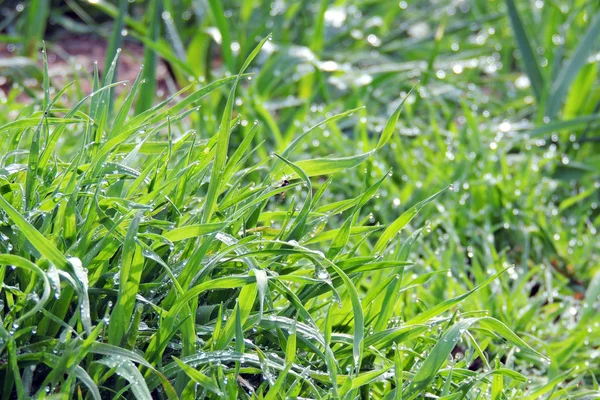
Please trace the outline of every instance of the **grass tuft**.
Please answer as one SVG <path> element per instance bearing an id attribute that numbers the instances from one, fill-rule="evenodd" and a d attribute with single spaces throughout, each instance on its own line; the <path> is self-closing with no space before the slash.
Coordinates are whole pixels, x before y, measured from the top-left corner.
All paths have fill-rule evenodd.
<path id="1" fill-rule="evenodd" d="M 598 296 L 600 292 L 597 131 L 599 106 L 597 63 L 599 5 L 578 1 L 568 4 L 473 1 L 460 3 L 355 1 L 261 2 L 150 0 L 89 3 L 38 1 L 14 9 L 1 5 L 0 42 L 10 44 L 11 57 L 0 61 L 0 366 L 1 398 L 149 398 L 479 399 L 598 398 Z M 58 71 L 61 39 L 76 32 L 107 38 L 105 62 Z M 128 71 L 133 53 L 143 67 Z"/>

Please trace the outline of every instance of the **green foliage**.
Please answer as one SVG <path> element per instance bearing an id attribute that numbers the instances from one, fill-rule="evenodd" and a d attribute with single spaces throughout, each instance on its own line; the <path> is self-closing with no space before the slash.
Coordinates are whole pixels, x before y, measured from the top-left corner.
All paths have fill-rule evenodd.
<path id="1" fill-rule="evenodd" d="M 597 398 L 600 267 L 597 249 L 599 166 L 597 133 L 600 105 L 597 55 L 600 5 L 581 0 L 565 4 L 476 0 L 461 3 L 311 0 L 307 2 L 155 0 L 100 2 L 39 1 L 6 11 L 0 41 L 15 44 L 16 57 L 0 60 L 0 71 L 10 83 L 0 101 L 0 373 L 2 398 L 243 398 L 516 399 Z M 108 56 L 101 71 L 77 72 L 60 88 L 48 55 L 55 52 L 60 30 L 84 31 L 106 36 Z M 121 82 L 120 47 L 127 41 L 143 46 L 143 67 L 132 82 Z M 168 84 L 181 90 L 167 98 L 156 89 L 160 62 L 169 66 Z M 82 80 L 91 81 L 92 93 L 86 96 L 80 90 Z M 35 50 L 43 38 L 47 49 L 38 58 Z"/>

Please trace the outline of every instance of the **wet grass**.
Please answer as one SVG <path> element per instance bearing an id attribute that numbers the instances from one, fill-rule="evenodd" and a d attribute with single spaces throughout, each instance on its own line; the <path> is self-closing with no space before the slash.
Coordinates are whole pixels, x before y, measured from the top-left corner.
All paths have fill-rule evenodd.
<path id="1" fill-rule="evenodd" d="M 113 398 L 354 398 L 411 399 L 435 396 L 446 399 L 597 398 L 600 276 L 597 241 L 599 180 L 597 141 L 600 7 L 587 1 L 554 2 L 475 1 L 455 3 L 413 2 L 264 2 L 124 1 L 56 4 L 38 0 L 47 17 L 30 6 L 6 9 L 2 37 L 16 57 L 1 60 L 0 74 L 14 84 L 0 100 L 0 312 L 0 370 L 2 397 Z M 45 38 L 48 54 L 56 52 L 55 37 L 66 30 L 106 36 L 108 61 L 91 73 L 75 68 L 67 73 L 68 84 L 58 88 L 46 53 L 35 50 Z M 143 67 L 135 81 L 119 82 L 119 49 L 128 41 L 144 45 Z M 171 95 L 156 86 L 158 58 L 169 65 L 168 87 L 182 90 Z M 91 81 L 92 94 L 80 89 L 84 81 Z"/>

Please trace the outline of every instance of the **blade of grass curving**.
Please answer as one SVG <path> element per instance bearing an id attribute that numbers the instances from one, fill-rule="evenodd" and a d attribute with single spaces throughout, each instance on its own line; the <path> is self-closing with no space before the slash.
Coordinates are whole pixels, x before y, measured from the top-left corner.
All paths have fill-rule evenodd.
<path id="1" fill-rule="evenodd" d="M 67 259 L 73 272 L 73 276 L 75 279 L 79 305 L 79 310 L 81 318 L 81 322 L 88 336 L 92 331 L 92 323 L 90 313 L 90 303 L 88 293 L 88 276 L 87 272 L 83 267 L 81 260 L 75 257 L 70 257 Z"/>
<path id="2" fill-rule="evenodd" d="M 285 158 L 290 158 L 291 153 L 301 142 L 306 136 L 315 131 L 318 127 L 323 126 L 341 119 L 347 116 L 351 116 L 356 111 L 364 108 L 363 106 L 358 108 L 352 109 L 332 116 L 324 119 L 324 120 L 312 126 L 308 129 L 297 136 L 294 140 L 289 143 L 285 149 L 281 152 L 281 156 Z M 271 169 L 272 173 L 276 173 L 279 172 L 278 167 L 280 163 L 280 160 L 275 160 Z"/>
<path id="3" fill-rule="evenodd" d="M 40 123 L 40 118 L 25 118 L 14 121 L 12 121 L 0 127 L 0 134 L 11 130 L 24 129 L 28 128 L 37 127 Z M 51 117 L 46 119 L 46 123 L 49 125 L 58 125 L 80 123 L 85 121 L 79 118 L 57 118 Z"/>
<path id="4" fill-rule="evenodd" d="M 489 317 L 482 317 L 477 320 L 478 325 L 488 329 L 494 333 L 499 335 L 522 350 L 524 350 L 529 353 L 538 357 L 544 361 L 549 361 L 548 357 L 545 356 L 537 351 L 531 347 L 518 336 L 503 323 L 495 318 Z"/>
<path id="5" fill-rule="evenodd" d="M 64 255 L 57 249 L 55 245 L 51 242 L 34 227 L 1 195 L 0 196 L 0 206 L 8 216 L 23 233 L 27 239 L 42 255 L 58 268 L 65 271 L 70 270 L 68 261 Z"/>
<path id="6" fill-rule="evenodd" d="M 101 400 L 102 398 L 98 387 L 95 382 L 84 369 L 77 365 L 73 370 L 73 374 L 79 380 L 87 387 L 90 392 L 93 399 L 96 400 Z"/>
<path id="7" fill-rule="evenodd" d="M 129 387 L 136 399 L 145 400 L 151 400 L 152 397 L 143 376 L 131 361 L 115 355 L 109 356 L 97 361 L 98 363 L 106 365 L 109 369 L 114 369 L 116 373 L 131 383 Z"/>
<path id="8" fill-rule="evenodd" d="M 217 385 L 212 379 L 201 372 L 191 367 L 176 357 L 172 356 L 173 359 L 185 374 L 196 383 L 206 389 L 218 396 L 223 396 L 223 394 Z"/>
<path id="9" fill-rule="evenodd" d="M 31 309 L 23 314 L 18 318 L 15 319 L 13 323 L 17 326 L 24 320 L 36 314 L 40 310 L 42 309 L 49 299 L 51 290 L 50 282 L 48 276 L 40 267 L 28 260 L 19 256 L 7 254 L 0 254 L 0 265 L 10 265 L 25 269 L 33 272 L 40 277 L 43 285 L 43 292 L 39 299 Z"/>
<path id="10" fill-rule="evenodd" d="M 110 357 L 117 356 L 122 360 L 126 360 L 140 364 L 147 368 L 156 375 L 162 384 L 169 399 L 176 399 L 178 398 L 169 380 L 161 372 L 156 369 L 141 355 L 135 352 L 105 343 L 94 341 L 91 346 L 90 351 L 96 354 L 104 355 Z M 145 381 L 142 377 L 142 381 L 145 382 Z"/>
<path id="11" fill-rule="evenodd" d="M 392 136 L 404 104 L 410 95 L 414 90 L 418 84 L 417 82 L 404 97 L 386 123 L 376 147 L 376 151 L 377 150 L 383 147 L 389 140 Z"/>
<path id="12" fill-rule="evenodd" d="M 374 154 L 374 150 L 369 152 L 353 156 L 337 158 L 318 158 L 307 160 L 301 160 L 295 163 L 297 167 L 303 170 L 306 175 L 310 177 L 328 175 L 343 171 L 357 166 L 361 164 Z M 287 174 L 292 175 L 292 169 L 288 169 L 283 171 Z"/>
<path id="13" fill-rule="evenodd" d="M 352 384 L 351 389 L 357 389 L 370 383 L 375 382 L 380 379 L 380 377 L 390 370 L 392 367 L 391 365 L 386 367 L 379 369 L 363 373 L 352 379 Z"/>
<path id="14" fill-rule="evenodd" d="M 318 243 L 329 241 L 334 239 L 339 233 L 341 228 L 339 229 L 334 229 L 327 231 L 322 231 L 321 233 L 317 233 L 314 237 L 310 238 L 303 243 L 307 244 Z M 360 235 L 363 236 L 376 231 L 383 229 L 383 226 L 354 226 L 350 228 L 350 236 L 356 236 Z"/>

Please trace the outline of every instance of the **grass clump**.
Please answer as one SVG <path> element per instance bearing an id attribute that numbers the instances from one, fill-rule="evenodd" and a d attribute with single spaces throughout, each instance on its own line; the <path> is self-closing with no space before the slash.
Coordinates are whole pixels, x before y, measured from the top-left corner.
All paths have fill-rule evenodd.
<path id="1" fill-rule="evenodd" d="M 16 56 L 0 63 L 6 96 L 0 97 L 0 364 L 1 398 L 241 398 L 518 399 L 597 398 L 599 261 L 597 256 L 598 194 L 597 144 L 598 98 L 597 57 L 598 5 L 582 1 L 570 6 L 479 0 L 446 5 L 430 2 L 315 2 L 297 3 L 195 1 L 97 2 L 61 5 L 39 0 L 40 14 L 30 5 L 5 10 L 0 41 L 10 43 Z M 106 57 L 87 71 L 79 63 L 56 72 L 59 38 L 67 32 L 106 37 Z M 132 76 L 123 59 L 132 55 L 132 45 L 144 67 Z M 48 40 L 37 65 L 36 44 Z"/>
<path id="2" fill-rule="evenodd" d="M 316 158 L 293 162 L 295 147 L 312 134 L 309 129 L 274 156 L 248 163 L 257 150 L 251 143 L 260 125 L 243 126 L 232 115 L 237 82 L 266 39 L 254 51 L 238 75 L 185 91 L 186 97 L 177 104 L 167 100 L 135 116 L 126 118 L 140 84 L 138 79 L 120 105 L 112 105 L 109 86 L 105 86 L 68 111 L 55 106 L 63 92 L 44 101 L 44 109 L 0 128 L 5 138 L 1 207 L 3 216 L 2 271 L 7 312 L 3 315 L 3 351 L 8 360 L 3 371 L 4 390 L 20 397 L 57 394 L 99 397 L 120 393 L 148 399 L 152 394 L 170 397 L 250 396 L 353 397 L 361 393 L 414 398 L 424 390 L 468 392 L 473 386 L 486 385 L 490 373 L 518 383 L 526 378 L 500 367 L 478 375 L 466 367 L 483 353 L 476 351 L 452 365 L 453 374 L 445 375 L 442 369 L 460 337 L 473 326 L 491 329 L 541 363 L 544 358 L 497 319 L 478 313 L 461 316 L 446 313 L 459 302 L 496 279 L 497 274 L 470 291 L 421 311 L 417 308 L 403 311 L 406 322 L 393 321 L 406 290 L 423 285 L 444 271 L 410 277 L 410 240 L 396 252 L 385 251 L 397 245 L 393 238 L 437 194 L 411 207 L 386 229 L 371 223 L 366 211 L 388 174 L 384 174 L 357 196 L 333 203 L 322 202 L 337 172 L 363 163 L 376 150 L 342 159 Z M 195 101 L 231 86 L 218 133 L 205 139 L 184 128 Z M 394 112 L 376 148 L 384 148 L 399 115 Z M 229 146 L 230 134 L 241 129 L 243 139 L 234 150 Z M 347 112 L 324 119 L 325 125 L 351 114 Z M 371 280 L 372 275 L 385 273 L 385 280 Z M 341 221 L 337 228 L 331 228 L 331 219 Z M 457 370 L 472 377 L 465 382 Z M 282 193 L 293 192 L 279 203 Z M 104 80 L 111 81 L 112 68 Z M 374 244 L 368 239 L 380 236 Z"/>

